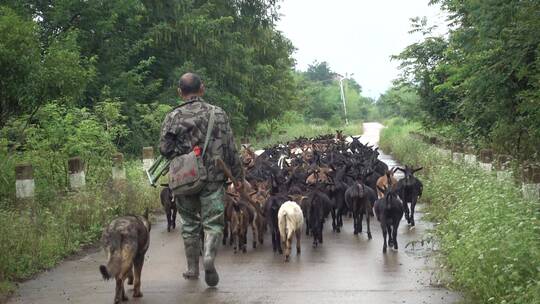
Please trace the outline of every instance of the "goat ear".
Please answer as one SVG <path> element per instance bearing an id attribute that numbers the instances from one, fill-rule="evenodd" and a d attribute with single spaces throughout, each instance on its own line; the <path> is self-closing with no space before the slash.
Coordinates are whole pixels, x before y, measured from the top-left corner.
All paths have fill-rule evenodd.
<path id="1" fill-rule="evenodd" d="M 404 173 L 405 173 L 405 170 L 402 168 L 397 167 L 396 169 Z"/>
<path id="2" fill-rule="evenodd" d="M 392 174 L 396 172 L 399 168 L 400 167 L 394 167 L 391 172 L 392 172 Z"/>
<path id="3" fill-rule="evenodd" d="M 414 173 L 423 169 L 423 167 L 419 167 L 419 168 L 413 170 L 413 174 Z"/>

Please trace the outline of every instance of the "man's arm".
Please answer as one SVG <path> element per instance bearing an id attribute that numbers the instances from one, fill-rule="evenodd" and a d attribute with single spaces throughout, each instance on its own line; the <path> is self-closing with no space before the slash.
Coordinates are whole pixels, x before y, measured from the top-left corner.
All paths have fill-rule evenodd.
<path id="1" fill-rule="evenodd" d="M 226 136 L 224 152 L 225 161 L 231 170 L 232 175 L 234 176 L 236 180 L 241 181 L 244 179 L 244 175 L 243 170 L 238 153 L 235 143 L 233 134 L 232 129 L 230 126 L 229 120 L 227 115 L 225 115 L 225 126 L 226 124 L 225 132 L 225 136 Z"/>
<path id="2" fill-rule="evenodd" d="M 161 130 L 160 143 L 160 151 L 161 155 L 162 155 L 168 159 L 171 159 L 175 153 L 175 150 L 177 138 L 177 130 L 174 124 L 174 117 L 173 112 L 168 113 L 163 122 Z"/>

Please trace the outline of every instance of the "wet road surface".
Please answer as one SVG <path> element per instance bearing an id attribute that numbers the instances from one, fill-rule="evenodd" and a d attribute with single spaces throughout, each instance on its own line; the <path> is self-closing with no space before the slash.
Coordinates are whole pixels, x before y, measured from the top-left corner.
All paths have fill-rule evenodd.
<path id="1" fill-rule="evenodd" d="M 207 288 L 202 277 L 199 281 L 185 281 L 180 273 L 186 268 L 182 242 L 178 230 L 167 234 L 164 216 L 156 219 L 151 232 L 151 245 L 143 268 L 142 283 L 143 298 L 133 299 L 131 286 L 126 290 L 130 301 L 125 303 L 375 303 L 457 303 L 460 299 L 459 294 L 431 285 L 435 280 L 432 264 L 426 259 L 430 248 L 404 247 L 408 242 L 421 239 L 429 225 L 421 220 L 422 214 L 420 205 L 416 229 L 411 230 L 402 219 L 398 235 L 399 251 L 389 250 L 387 254 L 382 254 L 382 236 L 378 222 L 372 218 L 371 224 L 373 239 L 368 241 L 365 232 L 355 237 L 352 232 L 352 219 L 346 219 L 341 234 L 332 233 L 331 222 L 325 224 L 324 243 L 317 248 L 312 248 L 311 239 L 303 235 L 302 254 L 298 256 L 293 252 L 290 263 L 284 263 L 282 256 L 273 253 L 268 235 L 263 246 L 256 249 L 249 248 L 247 253 L 234 254 L 231 247 L 221 248 L 218 254 L 217 264 L 221 279 L 218 288 Z M 8 303 L 112 303 L 115 283 L 102 280 L 97 267 L 106 261 L 105 254 L 99 250 L 64 262 L 53 269 L 39 275 L 33 280 L 21 284 L 19 289 Z M 381 124 L 367 122 L 364 126 L 365 133 L 361 142 L 377 143 Z M 391 167 L 396 164 L 387 155 L 380 156 Z"/>

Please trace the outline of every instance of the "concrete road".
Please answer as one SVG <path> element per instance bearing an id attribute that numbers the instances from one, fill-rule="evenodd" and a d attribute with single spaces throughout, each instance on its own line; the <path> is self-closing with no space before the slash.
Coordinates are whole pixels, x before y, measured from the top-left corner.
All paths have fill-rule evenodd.
<path id="1" fill-rule="evenodd" d="M 131 297 L 131 287 L 128 288 L 129 303 L 456 303 L 461 299 L 459 294 L 431 285 L 435 280 L 432 264 L 426 257 L 430 252 L 429 248 L 405 246 L 408 242 L 421 239 L 429 225 L 421 220 L 422 214 L 420 207 L 416 229 L 411 230 L 403 219 L 398 234 L 399 251 L 389 250 L 388 254 L 382 254 L 382 236 L 378 222 L 372 219 L 373 240 L 368 240 L 365 233 L 355 237 L 352 232 L 352 221 L 348 218 L 340 235 L 332 232 L 330 223 L 325 224 L 324 243 L 317 248 L 312 248 L 310 238 L 304 237 L 302 244 L 303 251 L 300 257 L 293 254 L 289 263 L 283 263 L 283 257 L 272 252 L 267 235 L 265 245 L 256 249 L 249 248 L 247 253 L 234 254 L 231 247 L 220 248 L 217 263 L 221 279 L 218 288 L 207 288 L 202 278 L 198 281 L 185 281 L 180 274 L 186 268 L 182 242 L 178 230 L 167 234 L 165 220 L 161 216 L 154 223 L 151 234 L 151 244 L 143 270 L 142 283 L 143 298 L 135 299 Z M 55 268 L 39 275 L 33 280 L 21 284 L 19 289 L 8 303 L 111 303 L 113 298 L 114 282 L 102 281 L 97 267 L 106 259 L 104 252 L 88 252 L 84 256 L 65 261 Z M 364 125 L 365 135 L 362 142 L 377 143 L 381 124 L 369 123 Z M 387 155 L 381 155 L 382 160 L 395 164 Z"/>

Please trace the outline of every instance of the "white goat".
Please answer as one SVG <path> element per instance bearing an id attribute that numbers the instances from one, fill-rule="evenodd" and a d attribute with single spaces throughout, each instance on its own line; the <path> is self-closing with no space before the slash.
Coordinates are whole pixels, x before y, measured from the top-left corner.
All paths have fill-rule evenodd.
<path id="1" fill-rule="evenodd" d="M 288 201 L 283 203 L 278 212 L 278 224 L 282 245 L 285 255 L 285 262 L 289 261 L 289 257 L 291 252 L 292 240 L 293 236 L 296 235 L 297 243 L 297 254 L 301 254 L 301 242 L 302 228 L 304 219 L 302 211 L 300 207 L 296 202 L 292 201 Z"/>

